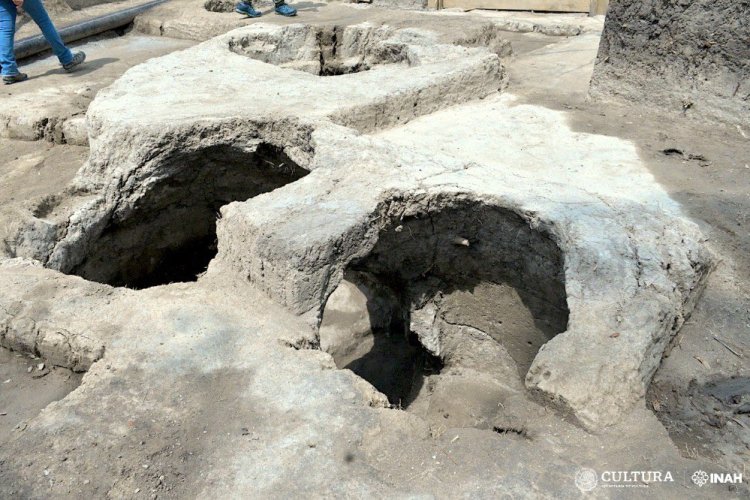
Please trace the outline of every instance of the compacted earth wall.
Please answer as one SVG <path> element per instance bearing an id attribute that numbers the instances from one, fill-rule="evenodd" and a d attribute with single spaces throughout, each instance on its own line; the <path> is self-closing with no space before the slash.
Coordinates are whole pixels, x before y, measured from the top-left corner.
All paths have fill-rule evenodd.
<path id="1" fill-rule="evenodd" d="M 741 125 L 750 124 L 750 0 L 613 0 L 608 11 L 591 86 L 591 95 L 596 98 L 618 97 L 633 101 L 639 101 L 698 118 Z"/>

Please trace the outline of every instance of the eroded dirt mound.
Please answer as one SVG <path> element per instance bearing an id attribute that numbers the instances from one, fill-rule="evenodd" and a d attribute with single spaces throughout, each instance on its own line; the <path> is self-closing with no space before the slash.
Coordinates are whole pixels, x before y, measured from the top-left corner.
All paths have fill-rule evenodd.
<path id="1" fill-rule="evenodd" d="M 675 1 L 649 0 L 636 2 L 631 0 L 615 0 L 610 4 L 592 82 L 592 95 L 600 97 L 615 96 L 638 102 L 646 100 L 664 108 L 701 118 L 747 125 L 750 121 L 750 28 L 747 21 L 750 10 L 750 1 L 720 0 Z"/>

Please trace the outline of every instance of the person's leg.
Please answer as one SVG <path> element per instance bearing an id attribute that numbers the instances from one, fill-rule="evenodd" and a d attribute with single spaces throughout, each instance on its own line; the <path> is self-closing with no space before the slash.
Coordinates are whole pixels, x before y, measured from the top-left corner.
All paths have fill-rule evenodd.
<path id="1" fill-rule="evenodd" d="M 67 65 L 73 62 L 74 56 L 72 52 L 66 47 L 43 5 L 41 0 L 24 0 L 23 9 L 27 12 L 32 19 L 39 27 L 46 40 L 51 46 L 53 51 L 62 65 Z"/>
<path id="2" fill-rule="evenodd" d="M 9 0 L 0 0 L 0 65 L 1 69 L 0 73 L 4 76 L 15 75 L 19 73 L 14 53 L 14 42 L 16 19 L 17 12 L 14 4 Z"/>

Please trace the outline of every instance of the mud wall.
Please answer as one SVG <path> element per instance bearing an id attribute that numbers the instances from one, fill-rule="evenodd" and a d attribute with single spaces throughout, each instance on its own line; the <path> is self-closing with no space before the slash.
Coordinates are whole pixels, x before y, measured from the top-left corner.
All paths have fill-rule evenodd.
<path id="1" fill-rule="evenodd" d="M 743 125 L 750 123 L 750 0 L 612 0 L 607 17 L 591 85 L 591 95 L 596 98 L 608 98 L 613 97 L 642 102 L 697 118 Z"/>

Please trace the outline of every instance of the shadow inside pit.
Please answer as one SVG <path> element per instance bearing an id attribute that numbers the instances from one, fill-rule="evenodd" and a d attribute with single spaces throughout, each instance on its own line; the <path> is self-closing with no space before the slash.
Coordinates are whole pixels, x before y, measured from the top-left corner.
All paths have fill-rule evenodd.
<path id="1" fill-rule="evenodd" d="M 425 321 L 423 311 L 430 311 L 428 331 L 439 331 L 443 342 L 455 343 L 460 336 L 469 335 L 492 339 L 506 350 L 522 380 L 542 345 L 567 328 L 568 313 L 561 251 L 548 235 L 529 227 L 528 223 L 513 212 L 468 201 L 460 201 L 445 209 L 390 221 L 380 232 L 377 243 L 368 255 L 351 263 L 343 282 L 326 303 L 320 330 L 321 348 L 332 354 L 338 367 L 350 369 L 385 394 L 393 405 L 405 408 L 417 397 L 430 375 L 438 374 L 445 364 L 466 355 L 443 344 L 440 358 L 424 347 L 411 327 L 415 324 L 411 315 L 418 314 L 417 323 Z"/>
<path id="2" fill-rule="evenodd" d="M 409 332 L 406 325 L 396 319 L 388 330 L 377 329 L 373 331 L 371 348 L 363 355 L 341 367 L 350 370 L 373 385 L 377 390 L 385 395 L 393 406 L 400 408 L 407 408 L 420 392 L 428 376 L 440 373 L 443 366 L 442 360 L 428 352 L 413 333 Z"/>
<path id="3" fill-rule="evenodd" d="M 93 281 L 138 289 L 175 282 L 195 281 L 217 253 L 216 222 L 220 207 L 234 201 L 243 201 L 295 181 L 309 172 L 298 166 L 280 149 L 265 143 L 259 145 L 253 152 L 227 145 L 217 145 L 195 151 L 175 154 L 165 159 L 156 173 L 147 180 L 141 188 L 143 193 L 110 216 L 103 230 L 82 261 L 69 272 Z"/>

